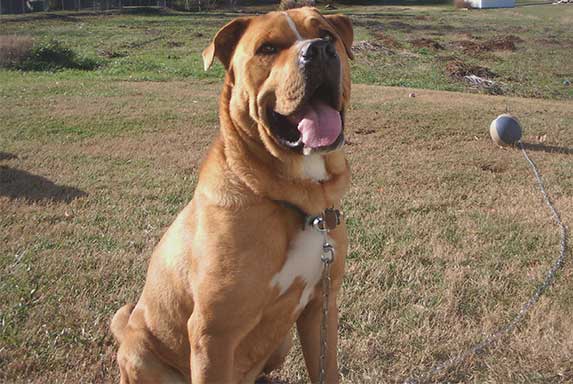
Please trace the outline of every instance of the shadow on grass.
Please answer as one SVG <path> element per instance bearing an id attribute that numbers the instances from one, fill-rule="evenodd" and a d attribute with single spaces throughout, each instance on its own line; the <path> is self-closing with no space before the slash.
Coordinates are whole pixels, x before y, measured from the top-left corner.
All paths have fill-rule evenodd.
<path id="1" fill-rule="evenodd" d="M 527 150 L 536 151 L 540 151 L 548 153 L 555 153 L 573 155 L 573 148 L 545 145 L 541 144 L 523 143 L 524 148 Z"/>
<path id="2" fill-rule="evenodd" d="M 19 157 L 16 155 L 11 153 L 3 152 L 0 151 L 0 160 L 9 160 L 16 159 Z"/>
<path id="3" fill-rule="evenodd" d="M 43 201 L 62 202 L 68 203 L 79 197 L 87 196 L 87 193 L 76 188 L 67 186 L 58 185 L 47 179 L 41 176 L 31 174 L 25 171 L 12 168 L 5 166 L 0 166 L 0 196 L 5 196 L 11 199 L 17 199 L 22 198 L 29 202 L 39 202 Z"/>

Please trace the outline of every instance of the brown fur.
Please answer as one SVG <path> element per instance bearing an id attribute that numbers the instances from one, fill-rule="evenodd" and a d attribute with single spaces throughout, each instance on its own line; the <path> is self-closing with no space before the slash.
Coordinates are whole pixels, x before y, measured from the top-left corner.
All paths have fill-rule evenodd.
<path id="1" fill-rule="evenodd" d="M 294 37 L 283 14 L 277 12 L 255 18 L 238 18 L 222 28 L 204 53 L 205 67 L 209 67 L 214 57 L 220 58 L 227 70 L 220 106 L 221 134 L 213 143 L 201 167 L 198 184 L 193 199 L 166 232 L 152 255 L 143 292 L 137 304 L 124 306 L 113 317 L 111 328 L 120 345 L 118 356 L 122 383 L 228 383 L 251 383 L 263 372 L 268 372 L 280 366 L 290 347 L 290 330 L 296 322 L 311 382 L 318 381 L 319 334 L 322 300 L 319 286 L 315 287 L 313 298 L 300 313 L 295 310 L 305 284 L 298 278 L 282 296 L 270 281 L 285 263 L 290 242 L 301 231 L 301 216 L 295 211 L 280 204 L 276 200 L 288 201 L 310 214 L 318 214 L 329 207 L 338 205 L 349 184 L 349 170 L 342 151 L 337 150 L 322 154 L 330 179 L 321 183 L 304 176 L 301 155 L 285 149 L 274 141 L 266 123 L 266 109 L 271 104 L 285 113 L 293 110 L 303 95 L 298 95 L 296 85 L 304 81 L 294 63 Z M 342 16 L 323 17 L 314 9 L 304 8 L 288 11 L 302 35 L 317 38 L 320 29 L 327 29 L 337 36 L 336 48 L 340 57 L 343 76 L 340 110 L 344 110 L 350 96 L 349 51 L 352 40 L 352 30 L 349 20 Z M 337 382 L 336 347 L 337 312 L 336 295 L 341 285 L 347 244 L 346 231 L 343 223 L 330 234 L 338 248 L 332 271 L 332 293 L 330 301 L 328 383 Z M 261 38 L 272 39 L 286 48 L 273 58 L 254 56 L 254 48 Z"/>

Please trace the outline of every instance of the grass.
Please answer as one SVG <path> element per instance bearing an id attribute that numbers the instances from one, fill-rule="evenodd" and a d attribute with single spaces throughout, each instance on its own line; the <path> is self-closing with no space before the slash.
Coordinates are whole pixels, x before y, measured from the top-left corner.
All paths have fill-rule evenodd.
<path id="1" fill-rule="evenodd" d="M 570 63 L 559 64 L 566 52 L 543 57 L 544 48 L 532 43 L 559 32 L 559 45 L 572 38 L 559 21 L 572 17 L 568 8 L 538 6 L 491 12 L 452 12 L 440 7 L 369 7 L 344 9 L 354 16 L 359 40 L 374 40 L 380 23 L 386 25 L 401 18 L 410 25 L 461 25 L 464 20 L 486 41 L 497 16 L 518 25 L 520 16 L 529 22 L 515 53 L 488 52 L 474 59 L 457 53 L 459 59 L 503 73 L 499 68 L 517 66 L 529 83 L 508 88 L 504 96 L 479 95 L 442 73 L 440 52 L 413 50 L 408 42 L 428 32 L 385 29 L 384 33 L 403 44 L 391 54 L 358 52 L 354 67 L 353 98 L 347 121 L 348 144 L 346 149 L 353 171 L 353 185 L 344 202 L 351 242 L 341 302 L 339 359 L 344 383 L 379 383 L 399 381 L 465 349 L 514 316 L 542 278 L 558 252 L 559 236 L 520 152 L 495 148 L 486 132 L 491 119 L 508 109 L 520 117 L 526 142 L 535 143 L 538 135 L 548 134 L 544 150 L 530 150 L 565 223 L 573 222 L 571 95 L 551 82 L 557 80 L 550 68 L 571 74 Z M 0 337 L 0 381 L 10 383 L 117 382 L 118 374 L 108 322 L 115 310 L 127 302 L 134 302 L 142 290 L 149 254 L 175 215 L 192 198 L 199 162 L 217 131 L 217 103 L 222 68 L 204 75 L 197 56 L 219 25 L 232 16 L 218 13 L 195 16 L 71 16 L 33 20 L 3 16 L 0 31 L 9 34 L 23 32 L 37 39 L 58 39 L 85 57 L 97 57 L 106 63 L 94 71 L 23 72 L 0 70 Z M 571 364 L 573 354 L 571 280 L 573 276 L 568 262 L 554 286 L 513 333 L 487 352 L 434 379 L 449 382 L 573 383 Z M 296 348 L 278 377 L 291 384 L 306 382 L 301 353 Z M 363 82 L 460 90 L 466 93 L 368 85 Z M 458 37 L 448 34 L 435 39 L 445 46 Z M 513 56 L 542 67 L 538 74 Z M 534 90 L 541 99 L 520 98 L 513 95 L 531 95 Z"/>
<path id="2" fill-rule="evenodd" d="M 562 83 L 573 78 L 573 67 L 569 53 L 573 45 L 573 33 L 569 27 L 573 17 L 571 9 L 549 5 L 537 6 L 524 6 L 512 9 L 469 11 L 456 10 L 449 6 L 372 6 L 340 7 L 339 11 L 352 16 L 357 41 L 379 44 L 379 49 L 358 50 L 353 65 L 353 81 L 360 83 L 444 90 L 476 92 L 475 88 L 462 79 L 451 77 L 445 69 L 449 61 L 461 60 L 469 65 L 483 66 L 494 72 L 504 95 L 556 99 L 573 99 L 573 88 Z M 165 14 L 135 15 L 67 12 L 63 13 L 0 17 L 0 35 L 19 35 L 28 36 L 41 42 L 54 39 L 63 43 L 84 58 L 102 65 L 95 71 L 65 71 L 55 74 L 29 74 L 31 78 L 41 81 L 54 78 L 116 80 L 141 80 L 164 81 L 176 79 L 221 79 L 223 71 L 219 64 L 210 72 L 203 71 L 200 53 L 220 26 L 237 14 L 221 12 L 184 14 L 175 12 Z M 481 44 L 491 39 L 519 37 L 514 50 L 498 50 L 474 51 L 465 49 L 459 44 Z M 414 43 L 422 37 L 439 45 L 442 49 L 420 46 Z M 258 11 L 257 8 L 245 7 L 246 13 Z"/>

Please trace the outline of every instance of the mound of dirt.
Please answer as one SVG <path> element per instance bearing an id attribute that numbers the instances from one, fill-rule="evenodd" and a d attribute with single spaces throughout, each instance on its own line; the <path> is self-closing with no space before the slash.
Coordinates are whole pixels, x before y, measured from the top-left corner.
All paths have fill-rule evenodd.
<path id="1" fill-rule="evenodd" d="M 451 77 L 457 80 L 462 81 L 471 87 L 490 94 L 500 95 L 504 93 L 501 83 L 490 79 L 497 77 L 497 75 L 492 71 L 489 68 L 476 65 L 470 65 L 458 59 L 447 61 L 445 68 L 446 68 L 446 73 Z"/>
<path id="2" fill-rule="evenodd" d="M 497 75 L 492 71 L 489 68 L 476 65 L 471 65 L 464 62 L 458 59 L 454 59 L 447 62 L 445 68 L 446 68 L 446 72 L 449 76 L 457 79 L 461 79 L 467 76 L 475 75 L 479 77 L 488 79 L 495 78 Z"/>
<path id="3" fill-rule="evenodd" d="M 479 43 L 472 40 L 460 40 L 462 41 L 457 41 L 453 44 L 467 54 L 473 55 L 481 53 L 485 51 L 484 47 Z"/>
<path id="4" fill-rule="evenodd" d="M 442 50 L 445 48 L 440 43 L 432 39 L 426 38 L 417 38 L 419 39 L 410 40 L 409 42 L 416 48 L 430 48 L 436 50 Z"/>
<path id="5" fill-rule="evenodd" d="M 464 53 L 473 55 L 485 52 L 498 51 L 513 51 L 517 50 L 516 43 L 523 43 L 523 39 L 514 35 L 508 35 L 506 36 L 497 36 L 484 42 L 480 42 L 473 40 L 463 40 L 454 42 L 454 45 L 461 49 Z"/>
<path id="6" fill-rule="evenodd" d="M 513 35 L 508 35 L 506 36 L 498 36 L 484 42 L 482 45 L 484 48 L 491 51 L 496 50 L 505 50 L 516 51 L 516 43 L 520 43 L 524 41 L 520 37 Z"/>
<path id="7" fill-rule="evenodd" d="M 354 42 L 353 47 L 352 45 L 353 50 L 359 51 L 378 52 L 383 52 L 387 54 L 391 54 L 395 53 L 383 45 L 377 42 L 374 42 L 365 40 L 361 40 L 359 41 Z"/>
<path id="8" fill-rule="evenodd" d="M 375 30 L 374 35 L 378 41 L 386 47 L 389 48 L 394 49 L 398 49 L 402 47 L 402 44 L 397 40 L 393 37 L 388 35 L 381 31 L 376 31 Z"/>

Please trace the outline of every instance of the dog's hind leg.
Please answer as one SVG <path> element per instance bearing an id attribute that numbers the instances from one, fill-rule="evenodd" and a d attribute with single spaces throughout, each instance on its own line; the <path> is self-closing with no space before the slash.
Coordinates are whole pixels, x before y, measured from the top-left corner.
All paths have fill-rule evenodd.
<path id="1" fill-rule="evenodd" d="M 129 332 L 129 334 L 121 345 L 118 352 L 117 359 L 120 369 L 121 379 L 120 384 L 188 384 L 188 382 L 178 371 L 161 361 L 149 348 L 142 331 Z"/>
<path id="2" fill-rule="evenodd" d="M 146 328 L 133 328 L 129 321 L 134 309 L 134 305 L 124 305 L 114 316 L 111 323 L 111 328 L 114 335 L 120 345 L 117 356 L 117 360 L 120 370 L 120 384 L 188 384 L 188 381 L 176 370 L 163 362 L 152 350 L 152 337 Z M 133 313 L 136 317 L 141 314 Z"/>
<path id="3" fill-rule="evenodd" d="M 132 304 L 126 304 L 117 311 L 113 317 L 111 323 L 110 327 L 112 332 L 118 343 L 121 343 L 124 338 L 125 333 L 129 318 L 135 306 Z"/>
<path id="4" fill-rule="evenodd" d="M 277 349 L 273 352 L 265 364 L 263 371 L 266 375 L 274 370 L 279 369 L 285 361 L 286 357 L 292 346 L 292 337 L 290 332 L 281 343 Z"/>

